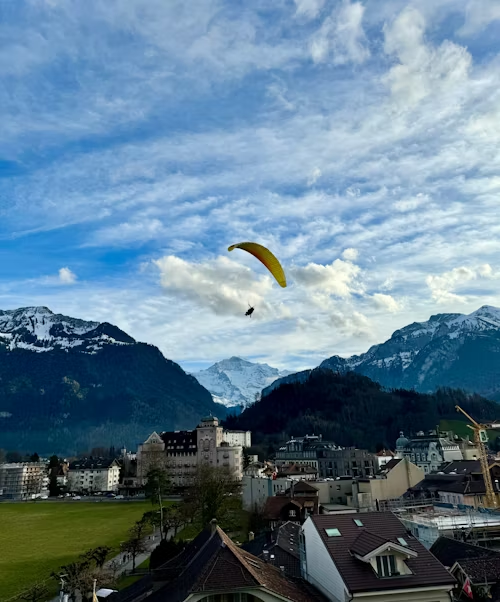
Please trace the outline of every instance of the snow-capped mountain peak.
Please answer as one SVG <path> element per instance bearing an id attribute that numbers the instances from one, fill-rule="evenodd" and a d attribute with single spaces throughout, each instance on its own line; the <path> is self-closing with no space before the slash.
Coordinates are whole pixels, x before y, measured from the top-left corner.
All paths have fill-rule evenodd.
<path id="1" fill-rule="evenodd" d="M 229 407 L 241 405 L 245 406 L 253 402 L 263 389 L 276 380 L 291 373 L 290 371 L 281 371 L 266 364 L 254 363 L 239 357 L 233 357 L 219 361 L 208 368 L 192 374 L 204 387 L 210 391 L 215 402 L 224 404 Z"/>
<path id="2" fill-rule="evenodd" d="M 101 323 L 77 319 L 53 313 L 48 307 L 28 307 L 11 310 L 0 310 L 0 345 L 10 350 L 19 348 L 37 352 L 44 352 L 56 349 L 67 350 L 71 348 L 88 353 L 95 353 L 107 344 L 126 344 L 135 343 L 133 339 L 116 327 L 106 323 Z"/>

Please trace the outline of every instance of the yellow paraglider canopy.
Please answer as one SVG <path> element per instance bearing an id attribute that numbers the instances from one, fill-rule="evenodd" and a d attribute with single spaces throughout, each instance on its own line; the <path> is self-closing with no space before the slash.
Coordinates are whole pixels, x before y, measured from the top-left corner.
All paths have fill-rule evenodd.
<path id="1" fill-rule="evenodd" d="M 274 277 L 278 283 L 283 288 L 287 286 L 285 273 L 278 259 L 265 247 L 257 243 L 251 242 L 243 242 L 229 246 L 227 251 L 231 251 L 236 248 L 239 248 L 246 251 L 251 254 L 264 264 Z"/>

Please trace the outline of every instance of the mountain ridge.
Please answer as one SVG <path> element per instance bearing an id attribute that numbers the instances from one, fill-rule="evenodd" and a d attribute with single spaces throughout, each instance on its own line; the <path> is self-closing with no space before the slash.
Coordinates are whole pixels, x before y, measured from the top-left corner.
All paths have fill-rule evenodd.
<path id="1" fill-rule="evenodd" d="M 449 313 L 432 315 L 426 322 L 415 322 L 395 331 L 387 341 L 369 348 L 366 353 L 345 358 L 335 355 L 325 360 L 318 366 L 342 373 L 353 371 L 365 375 L 386 387 L 411 389 L 428 394 L 440 386 L 459 388 L 480 394 L 491 399 L 500 400 L 500 371 L 497 366 L 500 359 L 500 309 L 487 304 L 470 314 Z M 262 395 L 267 395 L 280 384 L 303 380 L 311 371 L 304 371 L 275 382 L 262 391 Z"/>
<path id="2" fill-rule="evenodd" d="M 292 372 L 283 370 L 281 371 L 266 364 L 254 363 L 237 356 L 233 356 L 215 363 L 207 369 L 191 373 L 212 395 L 215 402 L 220 403 L 229 408 L 237 406 L 245 407 L 256 400 L 256 396 L 260 395 L 262 389 L 275 380 Z"/>
<path id="3" fill-rule="evenodd" d="M 166 358 L 156 346 L 138 342 L 114 325 L 81 320 L 53 313 L 47 307 L 29 307 L 0 312 L 0 448 L 53 453 L 70 454 L 105 445 L 127 445 L 133 448 L 154 430 L 170 430 L 194 428 L 202 416 L 211 413 L 224 417 L 224 407 L 214 403 L 210 393 L 176 363 Z"/>

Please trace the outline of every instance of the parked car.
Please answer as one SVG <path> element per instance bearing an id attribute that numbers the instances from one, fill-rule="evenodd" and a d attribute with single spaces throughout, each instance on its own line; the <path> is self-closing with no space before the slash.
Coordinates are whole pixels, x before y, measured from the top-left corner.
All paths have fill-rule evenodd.
<path id="1" fill-rule="evenodd" d="M 74 496 L 73 499 L 76 500 L 81 500 L 81 496 Z"/>
<path id="2" fill-rule="evenodd" d="M 120 500 L 124 499 L 124 495 L 117 495 L 116 494 L 115 499 Z"/>
<path id="3" fill-rule="evenodd" d="M 111 498 L 115 498 L 116 496 L 116 494 L 112 493 L 108 493 L 106 496 L 106 497 Z"/>
<path id="4" fill-rule="evenodd" d="M 47 495 L 43 495 L 39 497 L 41 498 L 40 499 L 44 500 L 48 499 L 49 496 Z"/>

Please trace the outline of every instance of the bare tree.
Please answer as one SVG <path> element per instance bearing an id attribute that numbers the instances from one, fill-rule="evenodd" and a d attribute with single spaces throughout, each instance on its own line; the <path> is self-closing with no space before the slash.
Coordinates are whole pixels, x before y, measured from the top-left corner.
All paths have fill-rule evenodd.
<path id="1" fill-rule="evenodd" d="M 138 555 L 147 551 L 147 547 L 144 538 L 145 531 L 147 524 L 140 521 L 129 530 L 130 536 L 128 540 L 122 544 L 122 550 L 132 556 L 133 564 L 133 570 L 135 570 L 135 563 Z"/>
<path id="2" fill-rule="evenodd" d="M 194 516 L 202 527 L 206 526 L 214 517 L 220 523 L 226 518 L 229 510 L 231 497 L 240 493 L 241 488 L 241 484 L 230 470 L 224 467 L 213 467 L 205 464 L 198 466 L 196 471 L 193 484 L 188 493 L 187 502 L 191 506 Z"/>
<path id="3" fill-rule="evenodd" d="M 47 587 L 44 583 L 40 582 L 39 583 L 35 583 L 28 589 L 17 597 L 17 599 L 22 600 L 29 602 L 43 602 L 48 599 L 49 591 Z"/>

